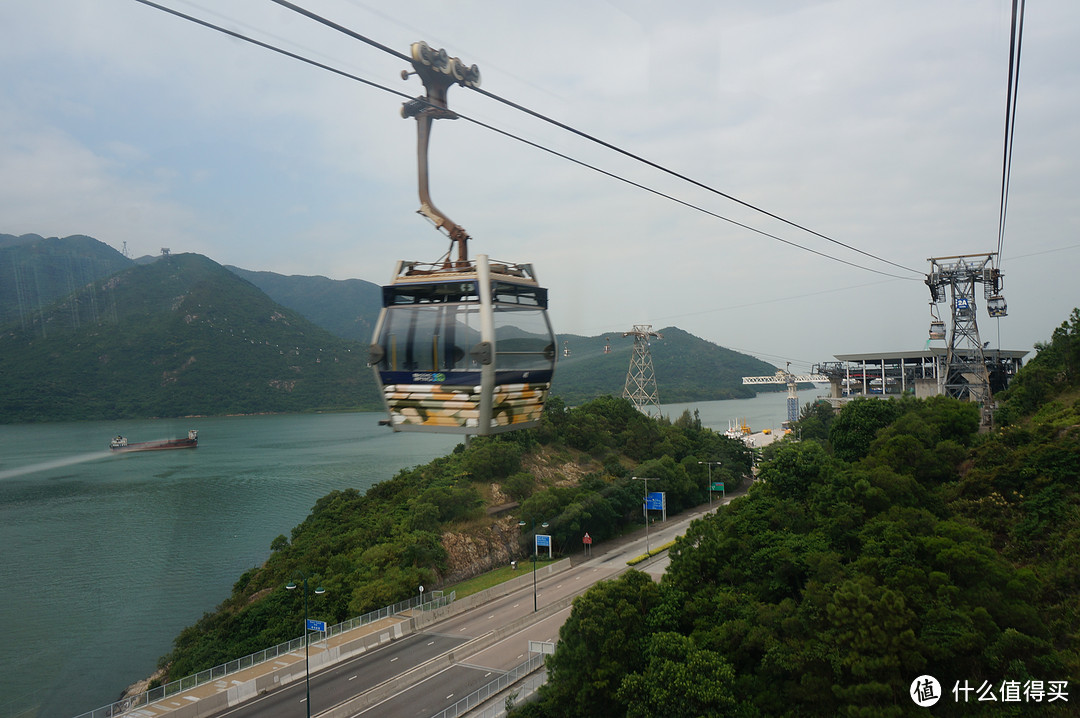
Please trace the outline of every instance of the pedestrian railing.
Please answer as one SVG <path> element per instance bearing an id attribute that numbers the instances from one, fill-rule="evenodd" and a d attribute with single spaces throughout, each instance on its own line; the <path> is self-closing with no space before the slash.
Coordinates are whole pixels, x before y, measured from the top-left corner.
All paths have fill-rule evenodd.
<path id="1" fill-rule="evenodd" d="M 188 690 L 291 653 L 304 647 L 306 635 L 292 640 L 160 686 L 82 714 L 75 718 L 110 718 Z M 327 639 L 415 608 L 427 611 L 447 605 L 453 601 L 456 594 L 452 591 L 448 596 L 439 591 L 432 591 L 430 597 L 423 599 L 423 595 L 376 610 L 329 627 L 320 640 Z"/>

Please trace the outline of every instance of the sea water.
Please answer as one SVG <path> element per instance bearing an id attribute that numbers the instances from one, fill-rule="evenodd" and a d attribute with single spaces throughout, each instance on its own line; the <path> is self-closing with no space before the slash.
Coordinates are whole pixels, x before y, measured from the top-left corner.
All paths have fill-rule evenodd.
<path id="1" fill-rule="evenodd" d="M 116 700 L 124 687 L 151 674 L 177 634 L 226 599 L 239 575 L 267 559 L 271 541 L 303 521 L 316 501 L 333 490 L 355 488 L 362 491 L 404 469 L 446 454 L 462 439 L 458 436 L 392 432 L 377 425 L 382 413 L 352 413 L 20 425 L 0 425 L 0 547 L 3 569 L 0 591 L 0 718 L 78 715 Z M 686 409 L 697 410 L 704 425 L 723 432 L 731 420 L 744 419 L 753 429 L 778 428 L 786 415 L 786 394 L 764 393 L 753 399 L 665 405 L 662 412 L 674 420 Z M 134 441 L 182 437 L 192 428 L 199 430 L 198 449 L 118 454 L 107 451 L 108 440 L 119 433 Z"/>
<path id="2" fill-rule="evenodd" d="M 4 576 L 0 583 L 0 716 L 73 716 L 115 701 L 125 686 L 150 674 L 177 634 L 226 599 L 239 575 L 267 559 L 271 541 L 304 520 L 317 499 L 336 489 L 366 489 L 404 469 L 448 453 L 462 437 L 396 433 L 377 425 L 382 413 L 352 413 L 0 426 L 0 546 Z M 197 449 L 115 454 L 106 449 L 110 438 L 122 433 L 131 441 L 184 437 L 190 427 L 200 431 Z"/>

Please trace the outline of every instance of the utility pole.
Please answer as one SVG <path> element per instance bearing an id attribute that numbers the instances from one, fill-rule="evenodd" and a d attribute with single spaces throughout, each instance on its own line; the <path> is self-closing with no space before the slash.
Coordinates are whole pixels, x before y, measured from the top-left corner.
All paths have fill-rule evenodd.
<path id="1" fill-rule="evenodd" d="M 632 480 L 642 480 L 644 484 L 643 511 L 646 531 L 646 554 L 650 554 L 649 537 L 648 503 L 647 481 L 651 479 L 656 481 L 656 477 L 632 477 Z"/>

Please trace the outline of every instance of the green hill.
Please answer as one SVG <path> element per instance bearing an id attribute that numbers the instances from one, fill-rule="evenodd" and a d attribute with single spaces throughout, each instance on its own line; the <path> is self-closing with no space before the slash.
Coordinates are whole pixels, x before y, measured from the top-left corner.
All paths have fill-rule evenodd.
<path id="1" fill-rule="evenodd" d="M 0 233 L 0 327 L 10 324 L 17 324 L 24 327 L 54 302 L 86 286 L 91 282 L 108 276 L 130 265 L 131 261 L 109 246 L 95 239 L 80 235 L 61 238 L 44 238 L 35 234 L 16 236 Z"/>
<path id="2" fill-rule="evenodd" d="M 371 339 L 381 306 L 381 287 L 373 283 L 357 279 L 333 280 L 320 276 L 283 275 L 265 271 L 254 271 L 228 266 L 229 270 L 256 286 L 277 303 L 295 310 L 315 324 L 344 339 L 362 342 L 366 345 Z"/>
<path id="3" fill-rule="evenodd" d="M 364 346 L 349 343 L 310 323 L 296 312 L 274 303 L 255 287 L 203 256 L 181 253 L 144 265 L 134 265 L 104 280 L 93 282 L 21 323 L 10 324 L 0 337 L 0 420 L 7 422 L 299 411 L 318 409 L 376 409 L 378 401 Z"/>
<path id="4" fill-rule="evenodd" d="M 668 327 L 659 331 L 663 338 L 653 340 L 650 345 L 660 403 L 675 403 L 753 397 L 756 392 L 754 388 L 742 385 L 742 376 L 775 374 L 776 367 L 748 355 L 733 351 L 704 340 L 676 327 Z M 620 331 L 594 337 L 585 337 L 574 335 L 559 335 L 559 360 L 552 390 L 570 404 L 578 404 L 601 395 L 621 396 L 633 350 L 633 338 L 623 338 Z M 569 356 L 562 356 L 563 347 L 570 350 Z M 605 345 L 610 345 L 611 352 L 604 353 Z M 768 391 L 780 388 L 769 388 L 756 391 Z"/>

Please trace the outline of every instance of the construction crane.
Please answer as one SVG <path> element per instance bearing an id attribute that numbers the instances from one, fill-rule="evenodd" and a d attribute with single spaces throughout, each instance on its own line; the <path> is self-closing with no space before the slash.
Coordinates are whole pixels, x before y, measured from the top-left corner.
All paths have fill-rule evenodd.
<path id="1" fill-rule="evenodd" d="M 797 383 L 822 383 L 830 381 L 827 376 L 815 373 L 799 375 L 792 374 L 789 370 L 791 362 L 787 362 L 787 369 L 778 369 L 774 375 L 762 376 L 743 377 L 741 382 L 745 385 L 766 384 L 786 384 L 788 389 L 787 406 L 788 423 L 793 423 L 798 420 L 799 406 Z"/>
<path id="2" fill-rule="evenodd" d="M 948 396 L 974 401 L 982 404 L 983 425 L 989 425 L 992 409 L 991 392 L 983 342 L 980 337 L 976 319 L 976 284 L 982 283 L 988 314 L 995 318 L 1007 316 L 1007 305 L 1001 293 L 1003 276 L 994 264 L 996 253 L 974 255 L 962 255 L 929 259 L 931 270 L 925 281 L 931 293 L 931 307 L 949 300 L 951 305 L 952 327 L 947 340 L 946 368 L 939 376 L 940 389 Z M 935 321 L 931 323 L 931 338 L 943 338 L 943 322 L 935 317 Z"/>
<path id="3" fill-rule="evenodd" d="M 623 337 L 634 336 L 633 351 L 622 396 L 631 400 L 639 411 L 651 416 L 651 408 L 655 408 L 658 418 L 661 414 L 650 348 L 651 337 L 661 339 L 662 335 L 651 330 L 651 325 L 634 325 L 633 330 L 623 333 Z"/>

